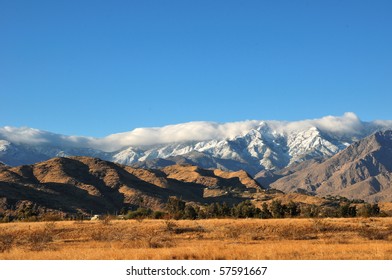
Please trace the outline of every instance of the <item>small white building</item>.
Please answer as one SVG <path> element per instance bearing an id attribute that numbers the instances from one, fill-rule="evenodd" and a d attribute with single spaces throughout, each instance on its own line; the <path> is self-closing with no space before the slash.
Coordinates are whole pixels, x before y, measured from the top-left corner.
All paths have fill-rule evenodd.
<path id="1" fill-rule="evenodd" d="M 101 219 L 101 215 L 95 215 L 92 217 L 91 218 L 92 221 L 96 220 L 100 220 Z"/>

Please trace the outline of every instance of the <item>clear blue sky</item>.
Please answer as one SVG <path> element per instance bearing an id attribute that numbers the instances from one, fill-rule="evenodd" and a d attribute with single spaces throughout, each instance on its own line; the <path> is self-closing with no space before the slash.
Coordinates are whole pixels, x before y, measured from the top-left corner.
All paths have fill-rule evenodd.
<path id="1" fill-rule="evenodd" d="M 363 120 L 392 119 L 392 1 L 386 0 L 353 1 L 335 0 L 322 1 L 230 0 L 167 0 L 128 0 L 118 1 L 54 0 L 40 1 L 0 0 L 0 126 L 27 126 L 69 135 L 103 136 L 136 128 L 203 120 L 222 122 L 255 119 L 296 120 L 342 114 L 347 111 L 354 111 Z"/>

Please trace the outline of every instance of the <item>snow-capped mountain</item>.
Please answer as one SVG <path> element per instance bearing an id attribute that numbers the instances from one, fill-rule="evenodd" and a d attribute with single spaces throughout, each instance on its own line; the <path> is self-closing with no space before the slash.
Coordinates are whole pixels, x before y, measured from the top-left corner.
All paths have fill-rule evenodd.
<path id="1" fill-rule="evenodd" d="M 375 133 L 350 145 L 348 148 L 333 156 L 321 162 L 313 162 L 300 169 L 294 170 L 292 168 L 290 173 L 286 172 L 286 176 L 282 176 L 268 186 L 286 192 L 299 192 L 323 196 L 331 195 L 334 196 L 342 196 L 351 199 L 362 199 L 369 202 L 392 201 L 392 129 Z"/>
<path id="2" fill-rule="evenodd" d="M 319 158 L 330 157 L 348 146 L 349 142 L 332 139 L 323 135 L 321 131 L 315 127 L 311 127 L 308 129 L 290 133 L 278 132 L 269 127 L 267 123 L 263 123 L 258 128 L 250 130 L 248 133 L 228 139 L 205 141 L 194 143 L 170 145 L 148 149 L 144 151 L 143 156 L 137 159 L 134 150 L 125 153 L 121 152 L 122 157 L 116 157 L 116 162 L 127 164 L 131 164 L 137 161 L 144 162 L 158 158 L 168 159 L 177 162 L 182 158 L 188 159 L 188 163 L 199 165 L 208 168 L 212 167 L 233 170 L 244 169 L 253 174 L 265 169 L 270 170 L 280 169 L 288 166 L 293 163 L 305 160 L 311 158 Z M 153 164 L 147 167 L 153 167 Z"/>
<path id="3" fill-rule="evenodd" d="M 253 175 L 262 170 L 278 170 L 307 159 L 331 157 L 355 141 L 363 138 L 379 130 L 392 128 L 392 121 L 383 121 L 363 122 L 354 113 L 347 113 L 340 117 L 329 116 L 319 119 L 293 122 L 271 121 L 250 121 L 220 124 L 207 122 L 195 122 L 168 126 L 160 128 L 140 128 L 129 132 L 111 135 L 101 139 L 88 137 L 65 136 L 29 128 L 14 128 L 8 127 L 0 128 L 0 162 L 10 165 L 30 164 L 58 156 L 91 156 L 128 165 L 134 165 L 152 167 L 177 163 L 188 163 L 198 165 L 205 168 L 218 168 L 232 170 L 244 169 Z"/>

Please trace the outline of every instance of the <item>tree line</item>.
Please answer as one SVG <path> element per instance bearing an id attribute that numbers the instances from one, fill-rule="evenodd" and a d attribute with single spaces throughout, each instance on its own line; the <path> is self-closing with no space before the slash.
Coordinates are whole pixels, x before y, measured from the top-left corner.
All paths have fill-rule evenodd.
<path id="1" fill-rule="evenodd" d="M 306 218 L 329 217 L 371 217 L 380 216 L 381 214 L 378 204 L 363 203 L 359 204 L 350 202 L 345 202 L 341 204 L 333 206 L 325 206 L 304 204 L 292 201 L 285 204 L 278 200 L 274 200 L 268 204 L 265 201 L 261 206 L 261 208 L 257 207 L 249 200 L 244 201 L 237 204 L 231 205 L 224 202 L 220 203 L 216 202 L 211 204 L 202 206 L 186 202 L 176 197 L 170 197 L 164 207 L 165 211 L 153 211 L 147 208 L 139 208 L 133 211 L 128 211 L 125 217 L 129 219 L 140 218 L 153 218 L 157 219 L 161 218 L 180 219 L 198 219 L 221 218 L 259 218 L 263 219 L 276 218 L 289 218 L 302 217 Z"/>
<path id="2" fill-rule="evenodd" d="M 294 218 L 298 217 L 309 218 L 338 217 L 367 217 L 386 216 L 386 214 L 381 212 L 377 203 L 373 204 L 366 203 L 362 201 L 351 201 L 347 199 L 343 199 L 329 198 L 331 203 L 327 205 L 321 205 L 307 204 L 290 201 L 284 204 L 281 200 L 276 199 L 269 203 L 263 202 L 260 208 L 255 206 L 250 200 L 246 200 L 239 203 L 231 205 L 225 202 L 221 203 L 217 202 L 206 205 L 200 205 L 193 203 L 184 201 L 176 197 L 170 197 L 164 205 L 162 211 L 157 211 L 144 207 L 140 207 L 135 210 L 128 210 L 124 208 L 113 214 L 106 213 L 107 216 L 116 216 L 125 219 L 142 219 L 146 218 L 157 219 L 199 219 L 222 218 L 259 218 L 263 219 L 278 218 Z M 69 220 L 90 219 L 83 214 L 69 214 L 58 211 L 56 212 L 42 213 L 42 210 L 35 204 L 29 204 L 23 204 L 14 211 L 12 215 L 5 215 L 0 212 L 0 222 L 21 221 L 60 220 Z"/>

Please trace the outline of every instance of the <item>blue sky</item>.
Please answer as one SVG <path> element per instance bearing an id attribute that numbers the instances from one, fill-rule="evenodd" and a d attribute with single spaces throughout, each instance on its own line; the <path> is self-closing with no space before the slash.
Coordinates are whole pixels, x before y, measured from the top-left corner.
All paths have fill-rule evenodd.
<path id="1" fill-rule="evenodd" d="M 296 120 L 317 118 L 327 115 L 340 115 L 349 111 L 355 112 L 362 120 L 391 119 L 392 89 L 392 1 L 303 1 L 241 0 L 190 1 L 186 0 L 170 1 L 103 1 L 95 0 L 39 1 L 0 0 L 0 126 L 27 126 L 69 135 L 103 136 L 140 127 L 160 126 L 192 121 L 211 121 L 222 122 L 248 120 Z"/>

